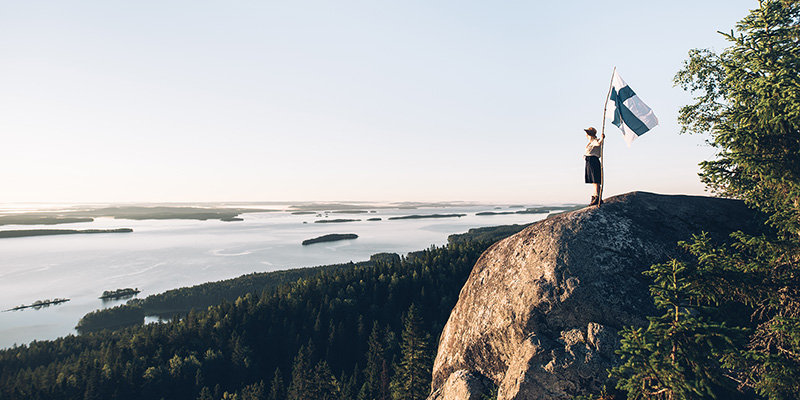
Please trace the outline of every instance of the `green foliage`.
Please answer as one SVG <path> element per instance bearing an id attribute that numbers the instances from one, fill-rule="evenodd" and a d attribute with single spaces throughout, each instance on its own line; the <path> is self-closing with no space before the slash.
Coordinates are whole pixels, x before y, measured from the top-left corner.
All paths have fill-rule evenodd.
<path id="1" fill-rule="evenodd" d="M 767 213 L 772 224 L 781 230 L 794 234 L 800 234 L 800 129 L 800 1 L 762 0 L 759 8 L 754 10 L 737 25 L 738 35 L 733 32 L 723 35 L 733 44 L 718 55 L 708 50 L 693 50 L 683 69 L 675 76 L 675 84 L 697 93 L 696 102 L 681 109 L 679 119 L 685 132 L 710 133 L 710 144 L 720 150 L 717 159 L 701 163 L 703 181 L 709 188 L 722 195 L 743 199 L 750 205 Z"/>
<path id="2" fill-rule="evenodd" d="M 424 329 L 422 320 L 414 304 L 412 304 L 409 309 L 404 320 L 404 327 L 401 338 L 401 360 L 395 368 L 395 374 L 391 382 L 392 398 L 396 400 L 421 400 L 426 399 L 430 391 L 430 381 L 432 361 L 429 345 L 430 335 Z"/>
<path id="3" fill-rule="evenodd" d="M 657 308 L 664 311 L 663 315 L 649 318 L 649 325 L 645 328 L 627 328 L 622 332 L 621 347 L 617 352 L 621 358 L 623 364 L 611 370 L 611 374 L 619 379 L 617 387 L 628 392 L 628 399 L 648 398 L 653 399 L 680 399 L 714 397 L 726 383 L 718 361 L 726 351 L 735 348 L 735 340 L 741 336 L 742 329 L 727 327 L 725 323 L 714 322 L 704 315 L 705 310 L 695 302 L 704 295 L 699 289 L 704 287 L 696 282 L 703 279 L 703 271 L 695 266 L 673 260 L 668 263 L 655 265 L 645 274 L 653 277 L 655 282 L 649 287 Z"/>
<path id="4" fill-rule="evenodd" d="M 497 400 L 499 387 L 494 385 L 491 385 L 485 392 L 481 394 L 481 400 Z"/>
<path id="5" fill-rule="evenodd" d="M 135 305 L 120 305 L 122 306 L 113 307 L 88 313 L 79 322 L 75 329 L 80 333 L 85 333 L 97 331 L 102 329 L 117 328 L 134 325 L 139 325 L 143 323 L 145 314 L 141 306 Z"/>
<path id="6" fill-rule="evenodd" d="M 796 378 L 800 372 L 800 331 L 797 326 L 800 315 L 800 246 L 796 238 L 767 235 L 752 236 L 739 232 L 732 235 L 736 242 L 729 245 L 714 244 L 705 236 L 697 236 L 685 246 L 699 261 L 703 268 L 711 272 L 713 277 L 706 282 L 708 298 L 717 302 L 732 302 L 746 305 L 752 309 L 752 323 L 755 327 L 747 345 L 727 354 L 723 358 L 724 364 L 744 387 L 752 387 L 760 394 L 771 399 L 796 399 L 800 394 L 800 383 Z"/>
<path id="7" fill-rule="evenodd" d="M 388 365 L 386 359 L 386 349 L 383 332 L 376 320 L 373 325 L 373 328 L 368 340 L 368 347 L 366 355 L 366 366 L 363 371 L 363 384 L 358 394 L 358 400 L 389 400 Z"/>
<path id="8" fill-rule="evenodd" d="M 470 228 L 467 233 L 449 235 L 448 242 L 457 244 L 478 241 L 482 241 L 495 242 L 505 237 L 510 236 L 519 232 L 531 225 L 531 224 L 518 225 L 517 224 L 497 227 Z"/>
<path id="9" fill-rule="evenodd" d="M 287 398 L 287 391 L 284 383 L 282 374 L 279 368 L 276 368 L 271 384 L 267 400 L 281 400 Z"/>
<path id="10" fill-rule="evenodd" d="M 409 321 L 402 319 L 412 303 L 416 305 L 413 329 L 415 337 L 438 337 L 477 258 L 491 242 L 465 242 L 425 250 L 394 263 L 352 264 L 325 270 L 273 289 L 252 290 L 231 302 L 224 301 L 205 310 L 193 311 L 167 322 L 131 327 L 116 331 L 105 330 L 17 347 L 0 351 L 0 399 L 160 399 L 272 398 L 276 400 L 290 398 L 313 399 L 333 395 L 342 400 L 355 399 L 365 382 L 360 366 L 381 364 L 379 375 L 368 378 L 385 394 L 395 365 L 401 365 L 410 338 L 404 333 Z M 419 387 L 430 388 L 430 369 Z M 184 304 L 177 291 L 169 296 L 178 304 Z M 213 285 L 206 285 L 201 292 L 214 293 Z M 432 357 L 433 348 L 428 347 L 427 360 Z M 233 289 L 235 282 L 222 285 Z M 289 372 L 282 377 L 277 370 Z"/>
<path id="11" fill-rule="evenodd" d="M 288 390 L 288 400 L 296 400 L 311 399 L 313 394 L 312 383 L 314 378 L 310 360 L 312 356 L 312 345 L 301 347 L 294 360 L 292 371 L 292 380 Z"/>
<path id="12" fill-rule="evenodd" d="M 349 263 L 249 274 L 226 280 L 169 290 L 165 292 L 148 296 L 143 299 L 133 299 L 120 306 L 98 310 L 84 316 L 77 326 L 80 333 L 85 326 L 87 331 L 96 331 L 102 329 L 115 329 L 137 323 L 132 319 L 122 321 L 119 316 L 123 313 L 132 316 L 140 312 L 143 316 L 137 320 L 142 323 L 144 315 L 158 315 L 169 320 L 176 315 L 184 315 L 193 310 L 205 310 L 209 307 L 217 305 L 224 301 L 231 302 L 250 293 L 258 293 L 271 291 L 282 285 L 293 283 L 301 279 L 321 273 L 359 266 L 375 265 L 373 261 L 355 264 Z"/>
<path id="13" fill-rule="evenodd" d="M 711 244 L 706 238 L 695 238 L 687 247 L 703 267 L 711 273 L 704 292 L 713 303 L 737 303 L 754 308 L 752 317 L 755 328 L 747 345 L 723 355 L 724 365 L 743 387 L 752 387 L 761 395 L 771 399 L 796 399 L 800 397 L 800 331 L 797 326 L 800 319 L 800 168 L 800 27 L 800 1 L 763 0 L 737 26 L 738 33 L 723 34 L 732 44 L 719 55 L 707 50 L 694 50 L 675 79 L 676 84 L 697 93 L 696 102 L 683 108 L 679 118 L 686 132 L 710 133 L 709 143 L 719 150 L 717 159 L 701 163 L 701 177 L 708 187 L 719 194 L 742 199 L 750 206 L 763 212 L 774 231 L 755 236 L 736 232 L 734 245 Z"/>

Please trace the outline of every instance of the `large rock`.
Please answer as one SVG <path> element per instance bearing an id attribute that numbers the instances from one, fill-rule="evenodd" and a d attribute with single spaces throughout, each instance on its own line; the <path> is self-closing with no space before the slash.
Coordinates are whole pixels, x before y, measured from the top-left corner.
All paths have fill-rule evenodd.
<path id="1" fill-rule="evenodd" d="M 740 201 L 694 196 L 672 196 L 635 192 L 608 199 L 602 207 L 590 207 L 548 218 L 492 246 L 478 260 L 443 331 L 434 367 L 431 400 L 476 399 L 493 384 L 499 387 L 498 399 L 562 399 L 597 391 L 607 377 L 607 368 L 616 363 L 617 333 L 625 326 L 642 325 L 654 309 L 643 272 L 653 264 L 684 255 L 676 243 L 704 230 L 722 239 L 736 229 L 752 230 L 757 224 L 753 213 Z"/>

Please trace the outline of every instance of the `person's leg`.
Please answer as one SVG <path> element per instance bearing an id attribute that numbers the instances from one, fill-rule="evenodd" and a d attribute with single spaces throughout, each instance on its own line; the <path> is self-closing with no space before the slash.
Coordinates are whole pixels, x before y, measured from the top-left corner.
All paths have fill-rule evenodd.
<path id="1" fill-rule="evenodd" d="M 601 186 L 597 183 L 592 183 L 593 189 L 593 193 L 591 197 L 590 205 L 594 205 L 598 204 L 599 200 L 599 186 Z"/>

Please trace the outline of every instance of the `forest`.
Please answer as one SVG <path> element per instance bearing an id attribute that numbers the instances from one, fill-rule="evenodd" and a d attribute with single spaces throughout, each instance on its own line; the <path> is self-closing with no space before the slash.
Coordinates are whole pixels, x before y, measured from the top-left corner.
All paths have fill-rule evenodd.
<path id="1" fill-rule="evenodd" d="M 131 326 L 114 331 L 104 330 L 21 346 L 0 351 L 0 399 L 387 399 L 391 398 L 424 399 L 430 391 L 431 369 L 439 335 L 478 256 L 495 241 L 523 229 L 524 225 L 471 231 L 468 235 L 454 235 L 447 245 L 411 253 L 406 257 L 384 255 L 369 263 L 322 268 L 305 277 L 271 288 L 255 289 L 233 301 L 228 301 L 173 317 L 170 322 Z M 214 292 L 208 284 L 198 293 L 189 288 L 172 292 L 170 304 L 183 294 Z M 137 300 L 123 312 L 137 312 L 144 301 Z M 231 282 L 224 282 L 221 287 L 231 288 Z"/>

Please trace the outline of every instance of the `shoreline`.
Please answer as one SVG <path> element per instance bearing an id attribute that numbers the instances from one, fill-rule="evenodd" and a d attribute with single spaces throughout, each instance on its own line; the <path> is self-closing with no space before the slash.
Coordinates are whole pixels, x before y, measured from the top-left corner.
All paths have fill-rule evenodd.
<path id="1" fill-rule="evenodd" d="M 378 209 L 376 213 L 363 214 L 362 221 L 338 225 L 359 236 L 351 245 L 339 246 L 301 246 L 301 240 L 320 236 L 338 228 L 329 229 L 320 224 L 315 227 L 312 219 L 307 226 L 302 215 L 293 215 L 289 212 L 244 216 L 246 223 L 239 232 L 239 224 L 203 223 L 191 222 L 165 225 L 159 222 L 132 225 L 138 235 L 104 238 L 102 248 L 97 248 L 93 237 L 76 236 L 80 240 L 64 238 L 67 248 L 60 245 L 62 239 L 55 239 L 51 247 L 41 249 L 47 254 L 58 251 L 76 249 L 72 243 L 78 244 L 81 254 L 80 258 L 64 259 L 60 254 L 58 259 L 68 270 L 51 269 L 31 275 L 43 282 L 62 276 L 67 271 L 86 271 L 99 278 L 105 276 L 105 266 L 124 267 L 115 273 L 136 274 L 140 271 L 162 271 L 162 262 L 168 262 L 170 272 L 156 280 L 145 275 L 130 275 L 137 278 L 108 281 L 110 285 L 119 288 L 138 286 L 142 291 L 139 297 L 161 293 L 177 288 L 228 279 L 255 272 L 286 271 L 312 266 L 334 264 L 365 260 L 375 253 L 388 252 L 403 254 L 446 243 L 448 234 L 465 232 L 474 227 L 527 223 L 544 217 L 532 215 L 477 217 L 476 212 L 496 209 L 494 205 L 449 210 L 435 209 L 418 210 L 415 214 L 428 214 L 467 213 L 466 218 L 432 218 L 420 225 L 412 220 L 396 220 L 392 223 L 366 222 L 367 216 L 388 222 L 388 217 L 408 215 L 399 209 L 385 210 Z M 64 293 L 73 300 L 68 312 L 74 319 L 50 328 L 37 328 L 42 313 L 29 313 L 32 318 L 10 320 L 2 347 L 73 334 L 75 323 L 85 314 L 109 305 L 96 299 L 105 288 L 93 285 L 90 280 L 76 283 L 74 290 L 95 291 L 93 296 L 76 297 L 78 292 Z M 181 253 L 178 259 L 155 260 L 140 253 L 131 253 L 132 246 L 144 245 L 143 249 L 167 249 L 161 243 L 174 243 L 189 246 L 190 253 Z M 266 250 L 281 231 L 287 222 L 294 237 L 277 253 Z M 31 253 L 34 257 L 22 263 L 30 271 L 43 270 L 51 258 Z M 220 267 L 197 271 L 190 261 L 194 257 L 202 257 L 206 263 Z M 24 245 L 24 252 L 13 250 L 9 255 L 21 256 L 34 249 L 38 239 L 29 239 Z M 238 232 L 231 243 L 214 242 L 212 235 Z M 114 220 L 104 218 L 98 227 L 113 227 Z M 194 278 L 177 280 L 172 277 L 176 274 Z M 32 298 L 43 298 L 49 294 L 45 291 Z M 6 309 L 15 305 L 12 297 L 8 302 Z M 31 334 L 21 332 L 31 326 Z M 202 240 L 188 239 L 196 235 Z M 431 229 L 429 224 L 442 227 Z M 151 225 L 160 227 L 152 231 Z"/>
<path id="2" fill-rule="evenodd" d="M 83 230 L 69 229 L 42 229 L 20 230 L 14 230 L 0 231 L 0 239 L 45 236 L 61 235 L 84 234 L 93 234 L 116 233 L 132 233 L 134 229 L 128 228 L 117 228 L 115 229 L 87 229 Z"/>

